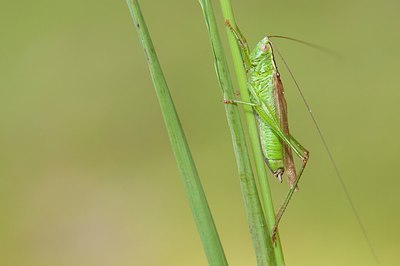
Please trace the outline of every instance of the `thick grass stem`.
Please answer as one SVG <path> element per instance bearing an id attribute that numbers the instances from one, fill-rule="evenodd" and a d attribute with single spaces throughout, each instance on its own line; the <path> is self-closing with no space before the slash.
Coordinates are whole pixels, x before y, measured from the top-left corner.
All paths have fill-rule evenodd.
<path id="1" fill-rule="evenodd" d="M 244 132 L 242 127 L 239 113 L 237 105 L 229 104 L 225 104 L 226 114 L 231 133 L 233 144 L 239 175 L 241 188 L 245 205 L 248 222 L 258 265 L 276 265 L 274 254 L 271 241 L 259 198 L 255 180 L 253 174 L 247 149 Z M 234 92 L 220 38 L 217 28 L 212 6 L 209 0 L 200 0 L 212 47 L 217 75 L 225 99 L 234 99 Z"/>
<path id="2" fill-rule="evenodd" d="M 258 130 L 253 111 L 251 106 L 244 105 L 243 107 L 247 125 L 251 145 L 256 168 L 262 201 L 264 209 L 265 218 L 267 222 L 268 232 L 272 232 L 273 225 L 275 224 L 275 213 L 270 190 L 268 180 L 265 164 L 259 142 Z M 245 69 L 243 65 L 243 61 L 240 50 L 241 49 L 236 39 L 229 28 L 226 27 L 227 34 L 235 71 L 238 82 L 242 102 L 250 102 L 250 99 L 247 87 L 247 77 Z M 230 0 L 220 0 L 222 12 L 225 20 L 228 20 L 233 28 L 237 28 Z M 275 256 L 277 265 L 283 265 L 285 264 L 279 236 L 279 233 L 273 247 L 273 252 Z"/>

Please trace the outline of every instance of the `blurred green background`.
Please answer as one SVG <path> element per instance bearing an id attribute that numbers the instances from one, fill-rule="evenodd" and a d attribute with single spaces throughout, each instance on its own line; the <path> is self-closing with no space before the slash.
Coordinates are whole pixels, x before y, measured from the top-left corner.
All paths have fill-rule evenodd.
<path id="1" fill-rule="evenodd" d="M 167 137 L 143 53 L 124 1 L 60 1 L 38 0 L 34 1 L 3 1 L 0 5 L 1 38 L 0 47 L 0 115 L 1 119 L 0 140 L 0 265 L 97 265 L 207 265 Z M 396 155 L 399 151 L 399 67 L 399 1 L 387 0 L 292 1 L 236 0 L 234 4 L 238 24 L 252 46 L 265 35 L 279 34 L 299 38 L 334 49 L 341 54 L 341 58 L 333 58 L 301 45 L 285 40 L 275 41 L 301 84 L 338 163 L 382 265 L 397 265 L 399 258 L 399 178 Z M 230 137 L 201 10 L 197 1 L 142 1 L 142 8 L 196 162 L 230 265 L 256 265 L 243 208 Z M 301 191 L 295 195 L 280 227 L 287 265 L 374 265 L 371 254 L 306 111 L 282 63 L 280 69 L 285 84 L 292 132 L 311 152 L 311 160 L 301 182 Z M 270 177 L 276 203 L 280 203 L 288 187 Z M 219 4 L 215 2 L 215 9 L 219 15 Z"/>

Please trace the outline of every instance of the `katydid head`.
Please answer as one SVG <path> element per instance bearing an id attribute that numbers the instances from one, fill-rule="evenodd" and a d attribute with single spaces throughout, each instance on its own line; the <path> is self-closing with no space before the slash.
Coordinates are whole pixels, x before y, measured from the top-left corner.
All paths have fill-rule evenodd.
<path id="1" fill-rule="evenodd" d="M 253 58 L 262 58 L 266 56 L 266 55 L 270 55 L 272 53 L 272 49 L 270 40 L 268 36 L 266 36 L 258 43 L 253 51 Z"/>

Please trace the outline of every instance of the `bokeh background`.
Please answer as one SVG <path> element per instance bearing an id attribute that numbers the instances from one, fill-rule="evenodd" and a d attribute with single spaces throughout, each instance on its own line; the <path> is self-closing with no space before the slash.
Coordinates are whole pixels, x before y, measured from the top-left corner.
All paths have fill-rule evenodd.
<path id="1" fill-rule="evenodd" d="M 124 1 L 60 1 L 1 1 L 0 80 L 0 265 L 42 266 L 69 265 L 207 265 L 167 137 L 142 50 Z M 280 34 L 299 38 L 334 49 L 341 57 L 333 57 L 287 40 L 275 40 L 295 74 L 329 143 L 382 265 L 399 265 L 399 179 L 398 161 L 400 128 L 399 123 L 399 2 L 394 0 L 282 1 L 255 0 L 233 1 L 238 23 L 252 46 L 265 35 Z M 244 213 L 231 143 L 202 14 L 197 1 L 142 1 L 142 8 L 196 162 L 230 265 L 256 265 Z M 301 191 L 295 195 L 280 227 L 287 265 L 374 265 L 372 257 L 316 132 L 292 82 L 281 64 L 281 70 L 289 104 L 289 115 L 292 131 L 311 152 L 311 160 L 301 182 Z M 287 189 L 286 184 L 278 184 L 271 176 L 270 180 L 276 204 L 280 202 Z M 215 11 L 220 14 L 216 0 Z M 221 33 L 225 36 L 221 22 Z"/>

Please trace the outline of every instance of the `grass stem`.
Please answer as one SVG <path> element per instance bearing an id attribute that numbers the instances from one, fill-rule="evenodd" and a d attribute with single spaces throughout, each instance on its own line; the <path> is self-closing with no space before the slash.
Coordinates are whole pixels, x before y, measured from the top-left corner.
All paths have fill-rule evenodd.
<path id="1" fill-rule="evenodd" d="M 228 265 L 206 198 L 185 136 L 164 76 L 155 51 L 146 25 L 138 2 L 137 0 L 126 0 L 141 43 L 144 49 L 147 61 L 166 127 L 170 141 L 178 166 L 185 187 L 186 193 L 198 231 L 210 266 L 223 266 Z"/>
<path id="2" fill-rule="evenodd" d="M 248 222 L 258 265 L 276 265 L 275 260 L 275 255 L 273 251 L 270 235 L 266 223 L 257 190 L 256 183 L 254 178 L 246 145 L 245 136 L 241 123 L 237 105 L 227 104 L 225 106 L 226 114 L 231 133 L 234 150 L 236 158 L 242 193 L 245 205 Z M 216 21 L 210 0 L 200 0 L 212 47 L 217 75 L 225 99 L 234 99 L 234 92 L 220 38 L 216 25 Z"/>

